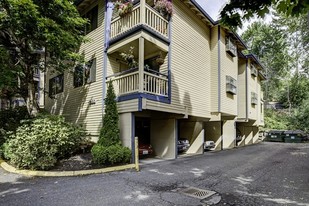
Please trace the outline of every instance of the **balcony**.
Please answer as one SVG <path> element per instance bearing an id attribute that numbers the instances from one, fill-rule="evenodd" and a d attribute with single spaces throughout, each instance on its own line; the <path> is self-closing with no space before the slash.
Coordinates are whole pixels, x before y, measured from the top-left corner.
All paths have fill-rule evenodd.
<path id="1" fill-rule="evenodd" d="M 159 96 L 164 97 L 168 97 L 168 75 L 158 72 L 151 70 L 146 70 L 141 72 L 136 68 L 130 69 L 120 73 L 107 77 L 107 81 L 112 81 L 115 90 L 116 96 L 123 96 L 133 94 L 141 93 Z"/>
<path id="2" fill-rule="evenodd" d="M 168 20 L 166 19 L 158 12 L 151 6 L 144 1 L 146 0 L 140 0 L 134 7 L 131 13 L 123 17 L 118 16 L 112 20 L 111 25 L 111 40 L 112 40 L 121 35 L 139 26 L 144 26 L 154 32 L 167 39 L 168 37 Z"/>

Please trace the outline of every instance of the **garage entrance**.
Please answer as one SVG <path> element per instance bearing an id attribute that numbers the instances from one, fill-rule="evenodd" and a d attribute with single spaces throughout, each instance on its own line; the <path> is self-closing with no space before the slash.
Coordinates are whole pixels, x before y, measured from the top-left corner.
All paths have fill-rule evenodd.
<path id="1" fill-rule="evenodd" d="M 150 140 L 150 134 L 151 136 L 150 127 L 151 123 L 150 118 L 148 118 L 136 117 L 135 122 L 135 136 L 139 137 L 138 138 L 139 151 L 139 155 L 142 157 L 148 157 L 151 155 L 153 155 L 153 151 Z"/>

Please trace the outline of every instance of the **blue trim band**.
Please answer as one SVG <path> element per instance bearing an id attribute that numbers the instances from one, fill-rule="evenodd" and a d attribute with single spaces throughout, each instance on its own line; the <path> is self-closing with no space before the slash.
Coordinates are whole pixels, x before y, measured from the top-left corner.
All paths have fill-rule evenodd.
<path id="1" fill-rule="evenodd" d="M 134 93 L 132 94 L 131 94 L 123 96 L 119 96 L 117 99 L 118 103 L 119 102 L 135 99 L 141 98 L 145 98 L 149 100 L 165 103 L 170 104 L 169 99 L 168 101 L 168 97 L 157 96 L 155 95 L 140 93 Z"/>
<path id="2" fill-rule="evenodd" d="M 170 43 L 168 39 L 162 35 L 156 32 L 148 27 L 144 25 L 139 25 L 135 27 L 114 38 L 110 40 L 110 46 L 123 39 L 135 33 L 140 31 L 144 31 L 155 37 L 159 39 L 165 43 L 168 44 Z"/>
<path id="3" fill-rule="evenodd" d="M 138 100 L 138 111 L 142 111 L 143 107 L 142 109 L 142 97 L 139 97 Z"/>

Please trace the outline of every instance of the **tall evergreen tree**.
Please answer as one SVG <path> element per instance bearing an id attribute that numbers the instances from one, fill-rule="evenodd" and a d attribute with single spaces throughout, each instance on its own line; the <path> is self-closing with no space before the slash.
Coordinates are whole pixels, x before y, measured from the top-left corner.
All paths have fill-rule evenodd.
<path id="1" fill-rule="evenodd" d="M 116 101 L 116 96 L 114 90 L 113 85 L 111 81 L 108 82 L 108 87 L 106 96 L 105 101 L 105 113 L 103 117 L 103 125 L 101 129 L 98 144 L 99 144 L 106 147 L 117 144 L 120 144 L 120 135 L 119 124 L 118 126 L 119 119 Z"/>

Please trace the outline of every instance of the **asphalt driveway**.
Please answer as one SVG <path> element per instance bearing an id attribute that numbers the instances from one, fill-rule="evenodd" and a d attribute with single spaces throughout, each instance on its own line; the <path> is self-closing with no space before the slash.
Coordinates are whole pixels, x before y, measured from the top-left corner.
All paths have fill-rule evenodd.
<path id="1" fill-rule="evenodd" d="M 141 173 L 133 170 L 103 174 L 78 177 L 57 177 L 53 178 L 35 177 L 26 177 L 8 173 L 0 168 L 0 205 L 19 205 L 42 205 L 46 206 L 53 205 L 153 205 L 211 205 L 220 201 L 217 205 L 286 205 L 309 206 L 309 144 L 265 143 L 218 152 L 208 152 L 203 155 L 179 158 L 175 160 L 162 161 L 141 165 Z M 201 189 L 199 194 L 212 194 L 211 190 L 217 194 L 203 199 L 189 192 L 195 189 Z"/>

